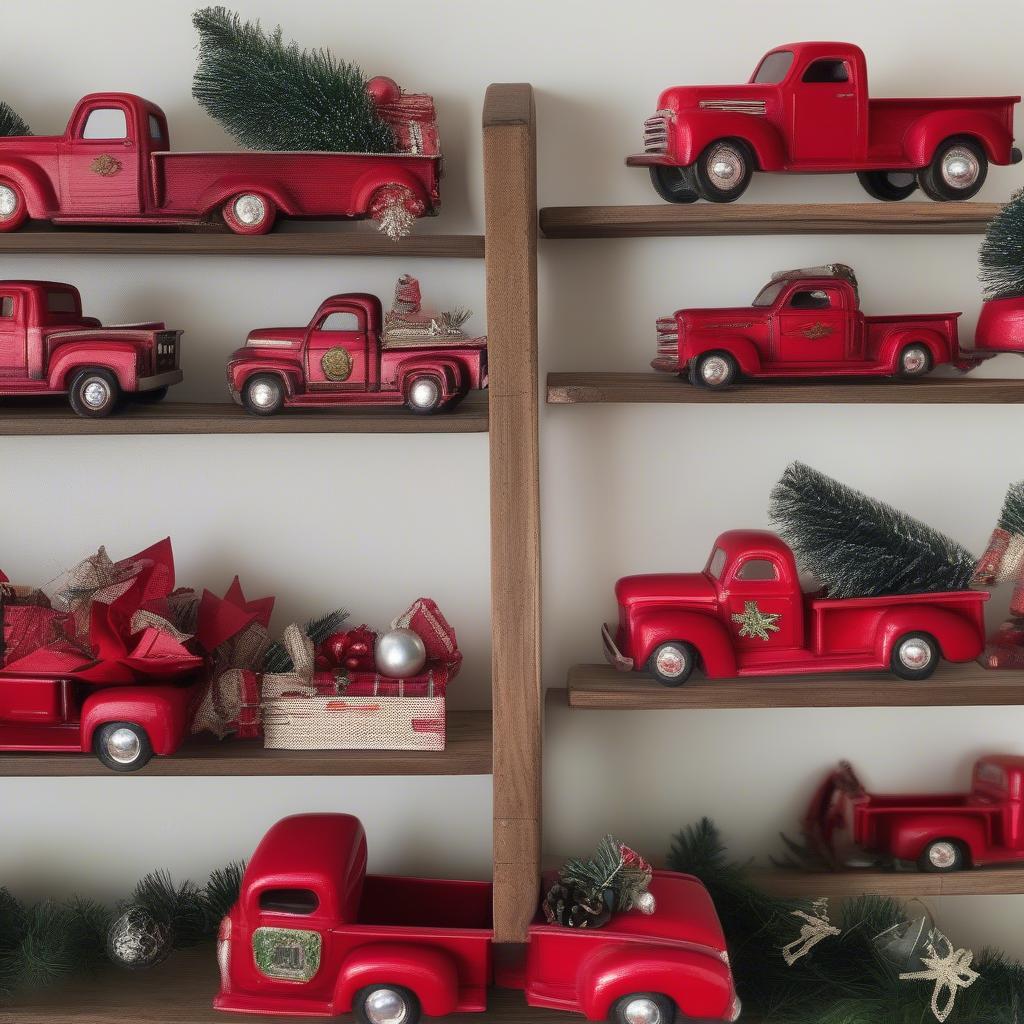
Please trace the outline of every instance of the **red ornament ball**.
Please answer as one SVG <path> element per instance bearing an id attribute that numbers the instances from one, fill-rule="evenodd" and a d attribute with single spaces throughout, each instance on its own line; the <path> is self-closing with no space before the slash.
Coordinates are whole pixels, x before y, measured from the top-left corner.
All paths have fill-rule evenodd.
<path id="1" fill-rule="evenodd" d="M 401 95 L 401 88 L 392 78 L 385 76 L 378 76 L 368 81 L 366 88 L 374 103 L 378 108 L 382 106 L 397 102 Z"/>

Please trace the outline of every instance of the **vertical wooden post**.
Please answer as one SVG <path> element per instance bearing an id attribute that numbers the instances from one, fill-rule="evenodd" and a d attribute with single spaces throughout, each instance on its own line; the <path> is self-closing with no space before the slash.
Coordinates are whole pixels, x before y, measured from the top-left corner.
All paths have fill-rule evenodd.
<path id="1" fill-rule="evenodd" d="M 529 84 L 490 85 L 486 93 L 483 119 L 490 454 L 492 636 L 494 929 L 497 942 L 523 942 L 537 902 L 540 874 L 542 705 L 540 675 L 540 568 L 536 250 L 537 244 L 536 150 L 533 92 Z"/>

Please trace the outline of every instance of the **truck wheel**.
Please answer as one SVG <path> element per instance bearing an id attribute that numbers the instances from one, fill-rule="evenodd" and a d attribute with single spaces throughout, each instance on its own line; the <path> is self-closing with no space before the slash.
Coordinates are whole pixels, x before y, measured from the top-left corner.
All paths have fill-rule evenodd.
<path id="1" fill-rule="evenodd" d="M 705 148 L 694 165 L 696 182 L 699 193 L 705 200 L 718 203 L 733 202 L 741 196 L 749 184 L 754 168 L 754 159 L 747 144 L 737 139 L 723 139 L 711 143 Z"/>
<path id="2" fill-rule="evenodd" d="M 979 192 L 987 176 L 988 161 L 983 149 L 973 139 L 957 137 L 945 141 L 939 145 L 930 164 L 919 172 L 918 179 L 922 190 L 934 201 L 961 201 L 970 199 Z"/>
<path id="3" fill-rule="evenodd" d="M 701 355 L 695 360 L 691 377 L 692 382 L 698 386 L 714 390 L 718 390 L 727 388 L 734 384 L 739 374 L 739 368 L 734 357 L 729 353 L 722 351 L 713 351 Z"/>
<path id="4" fill-rule="evenodd" d="M 862 187 L 871 197 L 879 200 L 893 202 L 907 199 L 917 190 L 918 186 L 916 175 L 910 171 L 874 171 L 858 172 L 857 177 Z"/>
<path id="5" fill-rule="evenodd" d="M 411 378 L 406 385 L 406 405 L 412 411 L 419 414 L 430 414 L 439 410 L 443 403 L 443 393 L 440 383 L 434 375 L 422 375 Z"/>
<path id="6" fill-rule="evenodd" d="M 223 219 L 234 233 L 248 235 L 261 235 L 270 231 L 276 219 L 276 208 L 273 200 L 262 194 L 254 192 L 243 192 L 230 197 L 222 208 Z"/>
<path id="7" fill-rule="evenodd" d="M 610 1018 L 613 1024 L 673 1024 L 676 1015 L 674 1002 L 665 996 L 654 993 L 634 993 L 621 998 L 614 1004 Z"/>
<path id="8" fill-rule="evenodd" d="M 937 643 L 931 635 L 926 633 L 909 633 L 900 637 L 894 645 L 890 660 L 891 671 L 896 675 L 906 680 L 924 680 L 933 674 L 939 663 L 941 656 Z"/>
<path id="9" fill-rule="evenodd" d="M 357 993 L 353 1002 L 353 1013 L 359 1024 L 417 1024 L 421 1016 L 421 1007 L 416 994 L 404 987 L 396 985 L 371 985 L 362 989 Z"/>
<path id="10" fill-rule="evenodd" d="M 151 759 L 153 752 L 148 736 L 143 728 L 136 724 L 127 722 L 115 722 L 106 724 L 96 731 L 94 742 L 94 751 L 98 759 L 109 769 L 119 772 L 132 772 L 142 768 Z"/>
<path id="11" fill-rule="evenodd" d="M 932 359 L 931 352 L 924 343 L 914 343 L 904 347 L 899 356 L 898 365 L 898 374 L 901 378 L 910 379 L 926 375 L 932 368 Z"/>
<path id="12" fill-rule="evenodd" d="M 272 415 L 280 411 L 284 404 L 285 398 L 285 389 L 280 377 L 273 374 L 257 374 L 247 380 L 242 391 L 242 404 L 247 411 L 255 415 L 266 416 Z"/>
<path id="13" fill-rule="evenodd" d="M 959 841 L 951 839 L 942 839 L 929 842 L 918 859 L 917 864 L 920 871 L 932 873 L 942 873 L 958 871 L 968 866 L 968 860 L 964 848 Z"/>
<path id="14" fill-rule="evenodd" d="M 687 680 L 692 672 L 696 662 L 696 651 L 690 644 L 679 641 L 669 641 L 658 646 L 651 655 L 648 661 L 648 670 L 662 685 L 672 687 L 683 685 Z"/>
<path id="15" fill-rule="evenodd" d="M 679 204 L 693 203 L 699 198 L 693 166 L 683 167 L 656 165 L 649 168 L 652 185 L 660 198 L 670 203 Z"/>
<path id="16" fill-rule="evenodd" d="M 69 392 L 69 401 L 72 409 L 80 416 L 92 418 L 104 417 L 112 412 L 120 400 L 120 387 L 114 374 L 108 370 L 99 368 L 88 368 L 78 372 L 71 381 Z"/>
<path id="17" fill-rule="evenodd" d="M 0 231 L 13 231 L 18 229 L 26 220 L 28 213 L 24 195 L 20 187 L 8 179 L 0 179 Z"/>

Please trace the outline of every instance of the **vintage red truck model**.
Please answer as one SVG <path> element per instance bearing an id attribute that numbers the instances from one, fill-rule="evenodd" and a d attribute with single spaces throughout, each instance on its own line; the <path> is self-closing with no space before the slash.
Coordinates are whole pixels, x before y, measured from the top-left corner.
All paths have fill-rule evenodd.
<path id="1" fill-rule="evenodd" d="M 278 216 L 321 218 L 375 217 L 394 233 L 405 229 L 402 220 L 438 212 L 441 165 L 433 103 L 429 96 L 403 94 L 391 79 L 377 78 L 367 85 L 383 118 L 393 126 L 401 151 L 393 154 L 310 152 L 171 152 L 167 120 L 160 107 L 136 95 L 119 92 L 88 94 L 76 105 L 63 136 L 0 137 L 0 230 L 16 230 L 30 217 L 60 224 L 182 225 L 204 221 L 219 215 L 235 233 L 261 234 L 270 230 Z"/>
<path id="2" fill-rule="evenodd" d="M 97 319 L 83 315 L 79 290 L 65 283 L 26 281 L 0 281 L 0 395 L 32 396 L 67 393 L 72 409 L 83 417 L 103 417 L 115 410 L 122 395 L 152 401 L 164 398 L 169 387 L 183 378 L 179 367 L 181 330 L 168 330 L 163 323 L 128 324 L 104 327 Z"/>
<path id="3" fill-rule="evenodd" d="M 527 1004 L 581 1013 L 589 1020 L 611 1020 L 619 1024 L 672 1024 L 673 1020 L 735 1021 L 740 1014 L 721 928 L 708 892 L 695 877 L 656 871 L 650 888 L 658 907 L 650 917 L 636 910 L 615 915 L 606 927 L 590 930 L 546 924 L 539 913 L 530 927 L 524 960 L 499 966 L 493 960 L 492 887 L 490 883 L 366 875 L 366 838 L 358 819 L 344 814 L 308 814 L 282 819 L 265 835 L 246 868 L 238 901 L 221 923 L 217 946 L 222 987 L 213 1004 L 217 1009 L 266 1015 L 338 1016 L 351 1010 L 360 1024 L 416 1024 L 421 1014 L 437 1018 L 456 1012 L 485 1012 L 489 985 L 524 989 Z"/>
<path id="4" fill-rule="evenodd" d="M 868 794 L 850 765 L 844 762 L 837 771 L 832 772 L 814 795 L 804 823 L 807 836 L 826 858 L 838 865 L 851 862 L 862 863 L 865 853 L 872 859 L 915 862 L 922 872 L 948 872 L 990 864 L 1024 861 L 1024 757 L 995 755 L 980 758 L 974 766 L 971 789 L 968 793 L 910 795 Z"/>
<path id="5" fill-rule="evenodd" d="M 933 201 L 967 200 L 983 186 L 989 163 L 1004 165 L 1021 161 L 1021 151 L 1013 146 L 1013 112 L 1021 97 L 869 99 L 865 56 L 858 46 L 840 42 L 803 42 L 774 48 L 763 57 L 746 85 L 673 87 L 660 94 L 657 112 L 644 123 L 644 153 L 627 157 L 627 165 L 648 167 L 655 190 L 666 201 L 685 204 L 700 198 L 716 202 L 732 202 L 746 190 L 753 172 L 855 172 L 866 191 L 876 199 L 892 201 L 908 198 L 919 186 Z"/>
<path id="6" fill-rule="evenodd" d="M 455 407 L 471 390 L 487 387 L 486 338 L 468 339 L 458 327 L 408 328 L 384 316 L 379 298 L 366 292 L 333 295 L 322 303 L 306 327 L 258 329 L 249 334 L 245 347 L 232 352 L 227 365 L 228 386 L 233 399 L 255 415 L 272 415 L 287 406 L 406 406 L 414 412 L 427 414 Z"/>
<path id="7" fill-rule="evenodd" d="M 975 660 L 985 648 L 984 604 L 990 594 L 972 591 L 839 599 L 803 592 L 792 550 L 777 536 L 767 531 L 734 530 L 719 535 L 704 570 L 700 573 L 635 575 L 619 579 L 615 589 L 619 610 L 619 624 L 601 628 L 607 658 L 619 671 L 647 670 L 665 686 L 683 685 L 698 664 L 710 679 L 750 676 L 889 669 L 901 678 L 919 680 L 930 676 L 943 658 L 957 663 Z"/>

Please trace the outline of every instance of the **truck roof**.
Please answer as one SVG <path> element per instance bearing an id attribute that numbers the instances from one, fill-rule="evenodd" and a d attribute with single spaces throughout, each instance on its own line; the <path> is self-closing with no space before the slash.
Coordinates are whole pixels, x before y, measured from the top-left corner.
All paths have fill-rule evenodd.
<path id="1" fill-rule="evenodd" d="M 29 289 L 33 290 L 42 289 L 46 290 L 53 289 L 69 290 L 76 292 L 79 290 L 74 286 L 66 283 L 42 280 L 20 279 L 6 279 L 0 281 L 0 288 L 15 289 Z"/>
<path id="2" fill-rule="evenodd" d="M 737 556 L 753 549 L 776 554 L 788 560 L 793 558 L 791 549 L 776 533 L 764 530 L 737 530 L 724 531 L 716 540 L 714 547 L 723 549 L 730 562 Z"/>
<path id="3" fill-rule="evenodd" d="M 152 113 L 164 118 L 164 113 L 160 107 L 151 101 L 139 95 L 126 92 L 95 92 L 84 95 L 76 105 L 76 110 L 85 105 L 91 106 L 106 103 L 123 103 L 133 109 L 136 114 L 147 114 Z"/>
<path id="4" fill-rule="evenodd" d="M 863 52 L 861 48 L 853 43 L 841 41 L 804 41 L 792 43 L 782 44 L 773 47 L 765 53 L 789 51 L 802 56 L 828 56 L 840 54 L 846 54 L 863 57 Z"/>
<path id="5" fill-rule="evenodd" d="M 771 275 L 771 282 L 782 281 L 804 280 L 814 278 L 839 280 L 844 281 L 852 287 L 854 291 L 858 292 L 858 283 L 855 272 L 850 266 L 840 263 L 833 263 L 818 266 L 779 271 Z"/>
<path id="6" fill-rule="evenodd" d="M 1002 768 L 1010 772 L 1024 772 L 1024 756 L 1008 755 L 992 755 L 979 758 L 977 764 L 992 764 Z"/>

